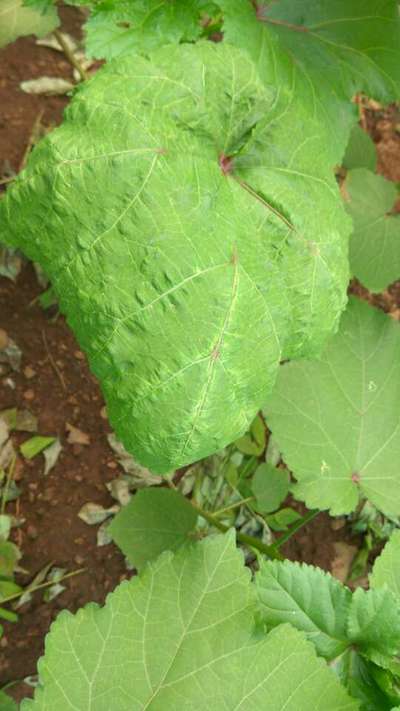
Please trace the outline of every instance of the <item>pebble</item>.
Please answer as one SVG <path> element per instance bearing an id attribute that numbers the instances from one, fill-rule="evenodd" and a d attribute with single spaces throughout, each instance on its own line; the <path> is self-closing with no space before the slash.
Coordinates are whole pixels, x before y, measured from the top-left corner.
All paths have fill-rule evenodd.
<path id="1" fill-rule="evenodd" d="M 23 371 L 24 375 L 27 379 L 31 379 L 35 377 L 36 375 L 36 371 L 29 365 L 25 367 Z"/>
<path id="2" fill-rule="evenodd" d="M 30 401 L 34 400 L 35 396 L 35 394 L 34 390 L 30 389 L 27 389 L 23 394 L 23 396 L 25 400 Z"/>
<path id="3" fill-rule="evenodd" d="M 36 527 L 34 525 L 30 524 L 27 528 L 27 534 L 30 539 L 34 540 L 38 538 L 38 531 Z"/>
<path id="4" fill-rule="evenodd" d="M 84 360 L 85 358 L 85 356 L 83 352 L 79 350 L 78 350 L 74 352 L 74 357 L 79 360 Z"/>

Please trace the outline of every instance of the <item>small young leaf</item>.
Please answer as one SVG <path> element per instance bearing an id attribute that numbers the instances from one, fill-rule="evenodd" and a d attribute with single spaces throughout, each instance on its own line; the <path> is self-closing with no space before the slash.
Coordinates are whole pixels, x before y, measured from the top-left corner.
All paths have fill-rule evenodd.
<path id="1" fill-rule="evenodd" d="M 46 437 L 37 435 L 31 438 L 23 443 L 20 447 L 21 452 L 26 459 L 31 459 L 48 447 L 54 443 L 56 439 L 55 437 Z"/>
<path id="2" fill-rule="evenodd" d="M 108 529 L 113 539 L 133 566 L 140 570 L 147 562 L 155 558 L 165 550 L 175 550 L 187 540 L 190 533 L 194 531 L 198 516 L 193 506 L 178 492 L 164 488 L 149 488 L 140 490 L 124 508 L 115 516 Z"/>
<path id="3" fill-rule="evenodd" d="M 264 636 L 255 623 L 256 604 L 254 587 L 235 544 L 235 536 L 231 533 L 226 536 L 209 537 L 199 544 L 182 549 L 175 555 L 166 553 L 148 566 L 142 575 L 120 585 L 108 598 L 105 606 L 89 605 L 74 615 L 63 611 L 52 626 L 46 641 L 46 652 L 39 665 L 39 684 L 33 701 L 23 700 L 21 711 L 87 711 L 91 708 L 97 711 L 139 711 L 146 708 L 162 711 L 177 709 L 184 711 L 219 711 L 226 709 L 241 711 L 311 711 L 356 711 L 358 703 L 349 697 L 332 672 L 300 633 L 286 624 Z"/>
<path id="4" fill-rule="evenodd" d="M 253 493 L 256 498 L 256 508 L 264 513 L 269 513 L 277 510 L 286 497 L 289 491 L 290 477 L 287 469 L 279 469 L 267 463 L 263 463 L 256 470 L 252 480 L 251 487 Z"/>
<path id="5" fill-rule="evenodd" d="M 352 272 L 368 289 L 374 292 L 379 292 L 383 290 L 392 282 L 400 277 L 400 215 L 390 214 L 398 196 L 395 184 L 379 175 L 375 175 L 366 169 L 357 169 L 349 172 L 346 179 L 345 188 L 348 197 L 347 208 L 354 224 L 354 230 L 350 242 L 350 264 Z"/>
<path id="6" fill-rule="evenodd" d="M 352 599 L 350 590 L 342 585 L 330 575 L 317 568 L 288 561 L 283 562 L 269 561 L 261 563 L 260 570 L 256 576 L 256 585 L 261 605 L 263 617 L 269 627 L 288 622 L 298 629 L 306 633 L 307 637 L 314 643 L 318 654 L 328 659 L 333 659 L 342 653 L 349 645 L 346 623 Z"/>
<path id="7" fill-rule="evenodd" d="M 274 392 L 267 402 L 265 409 L 266 418 L 286 463 L 298 481 L 295 490 L 297 497 L 304 500 L 309 508 L 330 508 L 333 515 L 347 514 L 355 509 L 361 496 L 370 499 L 375 506 L 387 515 L 397 516 L 400 512 L 400 470 L 398 465 L 400 442 L 400 327 L 390 317 L 358 300 L 352 299 L 341 321 L 339 332 L 329 343 L 319 360 L 285 364 L 281 367 Z"/>
<path id="8" fill-rule="evenodd" d="M 400 531 L 396 529 L 386 544 L 381 554 L 375 561 L 370 579 L 370 584 L 371 588 L 376 589 L 386 586 L 400 599 Z"/>
<path id="9" fill-rule="evenodd" d="M 365 168 L 375 173 L 377 162 L 377 156 L 375 144 L 367 132 L 363 130 L 358 123 L 353 128 L 351 133 L 346 151 L 342 164 L 347 170 L 352 170 L 358 168 Z"/>
<path id="10" fill-rule="evenodd" d="M 289 507 L 286 507 L 282 509 L 266 516 L 265 519 L 269 527 L 274 531 L 287 531 L 290 526 L 297 521 L 302 518 L 300 513 Z"/>

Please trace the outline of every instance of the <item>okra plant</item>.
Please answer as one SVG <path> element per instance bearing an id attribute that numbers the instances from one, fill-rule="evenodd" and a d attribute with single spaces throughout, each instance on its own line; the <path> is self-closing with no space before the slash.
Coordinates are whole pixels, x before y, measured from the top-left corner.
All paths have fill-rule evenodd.
<path id="1" fill-rule="evenodd" d="M 264 3 L 247 0 L 107 0 L 92 3 L 85 27 L 86 52 L 107 62 L 92 78 L 77 87 L 62 124 L 41 141 L 0 204 L 0 240 L 21 249 L 47 271 L 63 310 L 101 384 L 111 422 L 120 439 L 142 464 L 161 475 L 217 452 L 244 435 L 261 409 L 275 442 L 295 478 L 294 494 L 310 508 L 329 509 L 333 515 L 350 514 L 365 497 L 387 516 L 400 516 L 399 472 L 400 432 L 400 330 L 392 319 L 353 297 L 346 309 L 349 277 L 355 275 L 371 290 L 382 290 L 400 276 L 399 218 L 393 213 L 397 187 L 375 174 L 374 147 L 360 133 L 355 95 L 366 95 L 382 103 L 397 101 L 400 93 L 400 24 L 397 0 L 278 0 Z M 52 629 L 39 668 L 40 684 L 33 701 L 24 701 L 22 709 L 59 710 L 279 709 L 393 709 L 400 704 L 400 625 L 399 538 L 395 532 L 373 570 L 370 590 L 351 591 L 316 568 L 260 557 L 253 581 L 229 533 L 196 541 L 197 512 L 180 493 L 153 489 L 141 514 L 155 545 L 146 553 L 137 545 L 139 496 L 111 525 L 115 540 L 144 572 L 116 589 L 102 609 L 90 604 L 75 616 L 62 612 Z M 38 22 L 20 32 L 45 31 L 58 20 L 50 0 L 29 0 L 13 9 Z M 346 172 L 340 190 L 335 170 L 342 164 Z M 170 532 L 158 541 L 157 527 Z"/>

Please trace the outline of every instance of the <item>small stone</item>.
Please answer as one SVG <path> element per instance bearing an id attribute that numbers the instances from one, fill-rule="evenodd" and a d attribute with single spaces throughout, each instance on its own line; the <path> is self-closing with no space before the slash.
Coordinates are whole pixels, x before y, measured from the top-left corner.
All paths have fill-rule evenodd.
<path id="1" fill-rule="evenodd" d="M 74 352 L 74 357 L 79 360 L 84 360 L 85 358 L 85 356 L 83 352 L 79 350 L 78 350 Z"/>
<path id="2" fill-rule="evenodd" d="M 38 538 L 38 531 L 34 525 L 30 524 L 27 528 L 27 534 L 30 539 L 34 540 Z"/>
<path id="3" fill-rule="evenodd" d="M 25 367 L 23 371 L 24 375 L 27 379 L 31 379 L 35 377 L 36 375 L 36 371 L 29 365 Z"/>
<path id="4" fill-rule="evenodd" d="M 0 350 L 5 350 L 7 347 L 9 343 L 9 338 L 7 332 L 3 329 L 0 328 Z"/>
<path id="5" fill-rule="evenodd" d="M 79 483 L 83 481 L 83 477 L 80 475 L 76 475 L 73 479 Z"/>
<path id="6" fill-rule="evenodd" d="M 0 647 L 2 648 L 6 648 L 8 645 L 8 640 L 6 636 L 3 636 L 0 640 Z"/>
<path id="7" fill-rule="evenodd" d="M 107 467 L 110 469 L 116 469 L 118 466 L 116 462 L 114 461 L 111 461 L 107 462 Z"/>
<path id="8" fill-rule="evenodd" d="M 106 406 L 103 406 L 100 411 L 100 415 L 103 420 L 107 420 L 108 418 Z"/>
<path id="9" fill-rule="evenodd" d="M 75 563 L 80 566 L 85 562 L 85 558 L 84 557 L 80 555 L 76 555 L 74 558 Z"/>
<path id="10" fill-rule="evenodd" d="M 34 390 L 30 389 L 27 389 L 23 394 L 23 396 L 25 400 L 30 401 L 34 400 L 35 396 L 35 394 Z"/>

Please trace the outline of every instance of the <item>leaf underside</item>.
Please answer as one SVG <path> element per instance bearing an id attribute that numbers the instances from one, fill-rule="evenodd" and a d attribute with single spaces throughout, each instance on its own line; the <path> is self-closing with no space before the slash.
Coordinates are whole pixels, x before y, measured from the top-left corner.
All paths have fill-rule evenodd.
<path id="1" fill-rule="evenodd" d="M 347 239 L 350 223 L 342 207 L 325 148 L 323 131 L 298 93 L 291 93 L 292 127 L 289 133 L 279 113 L 279 88 L 265 86 L 248 56 L 232 46 L 203 43 L 160 49 L 149 58 L 135 57 L 112 62 L 78 91 L 66 113 L 65 122 L 36 148 L 28 165 L 0 204 L 2 239 L 20 247 L 31 258 L 41 263 L 54 285 L 62 307 L 103 388 L 112 425 L 127 449 L 152 470 L 162 473 L 215 452 L 244 433 L 273 384 L 280 359 L 317 352 L 334 327 L 344 303 L 347 278 Z"/>
<path id="2" fill-rule="evenodd" d="M 400 476 L 398 464 L 400 453 L 400 414 L 398 406 L 400 395 L 400 328 L 391 318 L 362 302 L 352 299 L 342 318 L 339 333 L 331 339 L 321 357 L 313 362 L 307 361 L 285 365 L 281 368 L 275 388 L 265 407 L 266 418 L 286 463 L 299 481 L 295 488 L 296 496 L 304 500 L 309 508 L 329 508 L 333 516 L 348 513 L 355 509 L 361 496 L 369 499 L 381 512 L 395 516 L 400 513 Z"/>

